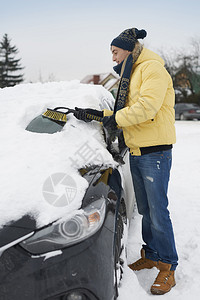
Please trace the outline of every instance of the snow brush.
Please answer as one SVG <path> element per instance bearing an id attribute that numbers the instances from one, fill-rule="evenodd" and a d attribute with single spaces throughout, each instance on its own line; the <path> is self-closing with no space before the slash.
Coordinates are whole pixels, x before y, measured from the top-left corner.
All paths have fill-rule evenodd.
<path id="1" fill-rule="evenodd" d="M 57 107 L 53 109 L 47 108 L 47 109 L 42 115 L 42 116 L 52 120 L 61 122 L 66 123 L 67 121 L 67 114 L 72 113 L 76 112 L 74 111 L 76 110 L 65 107 Z M 61 111 L 57 111 L 60 109 L 64 109 L 67 111 L 65 112 Z"/>
<path id="2" fill-rule="evenodd" d="M 42 116 L 52 120 L 61 122 L 66 123 L 67 121 L 67 114 L 71 113 L 75 113 L 76 111 L 75 109 L 71 109 L 66 107 L 57 107 L 53 109 L 47 108 L 46 112 L 43 113 Z M 102 122 L 102 118 L 91 114 L 86 113 L 86 117 L 91 120 L 96 120 L 94 121 Z M 57 111 L 60 109 L 64 109 L 67 111 L 65 112 L 61 111 Z"/>

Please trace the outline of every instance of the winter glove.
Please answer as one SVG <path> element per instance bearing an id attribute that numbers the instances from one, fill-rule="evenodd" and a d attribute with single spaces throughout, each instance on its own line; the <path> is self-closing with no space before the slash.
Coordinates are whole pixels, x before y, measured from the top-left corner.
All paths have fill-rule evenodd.
<path id="1" fill-rule="evenodd" d="M 103 117 L 103 113 L 104 112 L 93 109 L 89 109 L 91 108 L 84 109 L 76 107 L 75 106 L 75 110 L 74 115 L 76 118 L 85 122 L 91 122 L 93 120 L 99 121 L 100 122 Z"/>
<path id="2" fill-rule="evenodd" d="M 115 114 L 111 115 L 113 116 L 105 116 L 103 119 L 103 125 L 107 130 L 112 131 L 116 131 L 117 129 L 117 123 L 115 119 Z"/>

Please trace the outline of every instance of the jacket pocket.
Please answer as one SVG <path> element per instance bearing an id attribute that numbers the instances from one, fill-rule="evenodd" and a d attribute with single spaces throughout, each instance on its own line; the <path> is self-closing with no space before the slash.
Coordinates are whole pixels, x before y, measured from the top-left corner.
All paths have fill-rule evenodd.
<path id="1" fill-rule="evenodd" d="M 138 140 L 138 143 L 141 148 L 143 145 L 146 146 L 146 144 L 153 143 L 157 141 L 159 136 L 159 129 L 155 120 L 156 119 L 152 119 L 138 125 L 137 131 L 133 130 L 135 131 L 135 134 L 134 135 L 136 140 Z"/>

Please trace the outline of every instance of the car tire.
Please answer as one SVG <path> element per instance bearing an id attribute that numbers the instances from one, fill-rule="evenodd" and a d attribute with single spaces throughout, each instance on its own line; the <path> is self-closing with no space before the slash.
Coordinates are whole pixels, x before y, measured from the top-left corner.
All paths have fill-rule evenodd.
<path id="1" fill-rule="evenodd" d="M 179 119 L 183 121 L 184 120 L 186 120 L 185 116 L 183 115 L 185 114 L 180 114 Z"/>
<path id="2" fill-rule="evenodd" d="M 125 232 L 125 227 L 127 226 L 127 222 L 126 209 L 125 202 L 122 200 L 120 203 L 119 212 L 118 210 L 117 225 L 115 239 L 115 252 L 114 271 L 114 285 L 115 293 L 114 300 L 116 300 L 117 299 L 119 295 L 119 291 L 118 291 L 120 283 L 121 280 L 123 275 L 124 261 L 125 261 L 124 256 L 126 256 L 126 249 L 124 241 L 122 239 Z"/>

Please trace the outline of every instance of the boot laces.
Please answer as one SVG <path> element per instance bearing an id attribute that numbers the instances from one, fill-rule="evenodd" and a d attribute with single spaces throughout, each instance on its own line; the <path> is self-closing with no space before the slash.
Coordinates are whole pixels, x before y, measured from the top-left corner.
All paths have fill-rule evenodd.
<path id="1" fill-rule="evenodd" d="M 155 283 L 162 283 L 166 284 L 172 274 L 172 272 L 170 271 L 160 271 L 157 277 L 156 278 Z"/>
<path id="2" fill-rule="evenodd" d="M 148 263 L 148 261 L 144 258 L 142 258 L 138 260 L 135 264 L 138 266 L 142 265 L 146 263 Z"/>

